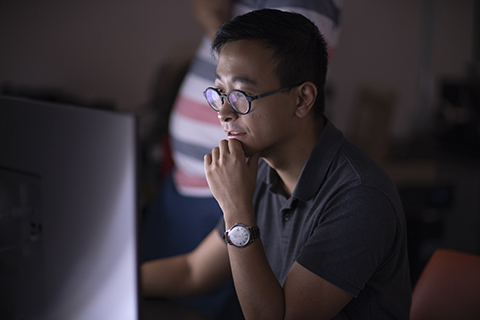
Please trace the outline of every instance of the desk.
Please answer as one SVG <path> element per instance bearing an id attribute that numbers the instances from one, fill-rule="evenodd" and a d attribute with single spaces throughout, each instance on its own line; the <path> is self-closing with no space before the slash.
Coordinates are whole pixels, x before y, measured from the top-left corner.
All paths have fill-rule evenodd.
<path id="1" fill-rule="evenodd" d="M 147 298 L 141 299 L 140 309 L 141 307 L 141 320 L 176 320 L 180 319 L 185 320 L 211 320 L 211 319 L 203 315 L 184 306 L 178 304 L 167 299 Z"/>

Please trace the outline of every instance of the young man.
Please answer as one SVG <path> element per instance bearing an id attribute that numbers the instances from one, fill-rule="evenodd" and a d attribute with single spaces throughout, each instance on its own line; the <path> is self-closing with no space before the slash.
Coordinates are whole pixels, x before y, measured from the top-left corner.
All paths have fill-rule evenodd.
<path id="1" fill-rule="evenodd" d="M 217 59 L 210 52 L 211 43 L 218 28 L 233 17 L 258 9 L 273 8 L 285 11 L 299 12 L 316 24 L 327 42 L 327 49 L 330 54 L 334 51 L 339 39 L 342 2 L 334 0 L 192 0 L 195 17 L 206 34 L 191 62 L 188 72 L 183 81 L 169 118 L 169 138 L 174 164 L 172 169 L 160 185 L 154 199 L 145 214 L 142 233 L 144 241 L 143 252 L 143 260 L 147 261 L 185 253 L 194 249 L 215 226 L 223 214 L 208 186 L 204 169 L 204 155 L 213 149 L 225 135 L 215 112 L 212 111 L 203 95 L 204 88 L 215 86 L 213 76 L 216 70 Z M 226 283 L 208 294 L 193 297 L 174 299 L 178 303 L 182 304 L 214 319 L 225 320 L 224 311 L 228 309 L 228 317 L 232 319 L 232 308 L 240 309 L 234 293 L 233 283 L 230 279 Z"/>
<path id="2" fill-rule="evenodd" d="M 327 54 L 324 40 L 313 23 L 301 15 L 273 10 L 259 10 L 237 17 L 220 28 L 212 45 L 219 55 L 214 88 L 205 89 L 205 97 L 215 111 L 228 138 L 206 155 L 204 165 L 209 186 L 224 215 L 218 226 L 192 253 L 145 263 L 141 268 L 145 294 L 170 297 L 190 295 L 208 291 L 229 276 L 233 276 L 235 287 L 245 319 L 331 319 L 408 319 L 410 303 L 410 288 L 404 215 L 393 183 L 377 164 L 343 136 L 323 114 L 324 102 L 323 90 L 327 68 Z M 224 234 L 228 246 L 219 234 Z"/>

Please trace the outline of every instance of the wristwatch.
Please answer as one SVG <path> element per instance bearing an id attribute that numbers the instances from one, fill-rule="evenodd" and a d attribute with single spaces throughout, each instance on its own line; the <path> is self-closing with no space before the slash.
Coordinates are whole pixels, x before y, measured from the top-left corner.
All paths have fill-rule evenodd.
<path id="1" fill-rule="evenodd" d="M 256 239 L 260 237 L 260 231 L 258 226 L 254 226 L 250 227 L 242 224 L 237 223 L 224 233 L 224 238 L 227 244 L 232 245 L 236 247 L 243 248 Z"/>

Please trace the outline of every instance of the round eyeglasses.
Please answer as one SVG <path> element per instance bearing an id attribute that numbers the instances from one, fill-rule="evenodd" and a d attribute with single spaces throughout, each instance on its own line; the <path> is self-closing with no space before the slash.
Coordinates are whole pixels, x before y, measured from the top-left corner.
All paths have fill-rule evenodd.
<path id="1" fill-rule="evenodd" d="M 226 100 L 235 112 L 244 115 L 250 111 L 251 107 L 251 101 L 265 97 L 271 95 L 285 91 L 289 90 L 300 85 L 301 84 L 296 84 L 262 94 L 254 96 L 248 96 L 245 92 L 238 90 L 233 90 L 226 94 L 221 94 L 216 88 L 210 87 L 206 89 L 203 93 L 207 101 L 211 108 L 217 112 L 219 112 Z"/>

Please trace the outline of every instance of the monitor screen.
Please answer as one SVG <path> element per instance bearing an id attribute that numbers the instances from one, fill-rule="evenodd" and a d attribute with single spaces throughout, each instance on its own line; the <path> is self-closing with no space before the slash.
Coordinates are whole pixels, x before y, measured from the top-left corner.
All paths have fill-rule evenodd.
<path id="1" fill-rule="evenodd" d="M 134 115 L 14 98 L 0 97 L 0 319 L 138 319 L 138 280 L 137 233 L 138 219 L 136 121 Z"/>

